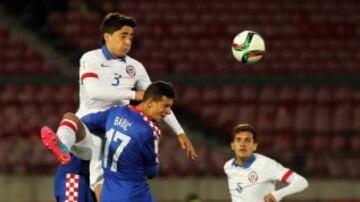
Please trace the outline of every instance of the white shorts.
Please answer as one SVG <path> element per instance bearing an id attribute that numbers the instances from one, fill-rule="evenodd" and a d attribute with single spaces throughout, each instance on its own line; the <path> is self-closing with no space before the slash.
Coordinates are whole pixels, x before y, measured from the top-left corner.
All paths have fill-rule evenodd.
<path id="1" fill-rule="evenodd" d="M 101 163 L 101 138 L 93 134 L 88 130 L 86 126 L 85 125 L 86 134 L 84 139 L 79 142 L 76 143 L 71 149 L 71 153 L 83 160 L 90 160 L 89 173 L 90 171 L 90 186 L 92 190 L 94 190 L 97 184 L 102 184 L 104 179 L 104 174 Z"/>

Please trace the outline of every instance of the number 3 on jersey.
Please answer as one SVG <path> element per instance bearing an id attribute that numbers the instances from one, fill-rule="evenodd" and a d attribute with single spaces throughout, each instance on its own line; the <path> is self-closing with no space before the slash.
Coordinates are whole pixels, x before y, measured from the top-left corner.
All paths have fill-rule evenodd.
<path id="1" fill-rule="evenodd" d="M 106 137 L 105 149 L 104 153 L 103 164 L 104 168 L 107 168 L 108 166 L 108 160 L 109 150 L 111 143 L 115 143 L 115 144 L 119 141 L 121 141 L 119 145 L 117 147 L 115 152 L 110 160 L 110 170 L 114 172 L 117 172 L 117 162 L 120 156 L 124 149 L 130 141 L 131 139 L 130 137 L 120 132 L 113 129 L 112 129 L 108 131 L 107 130 Z"/>
<path id="2" fill-rule="evenodd" d="M 112 83 L 110 84 L 113 86 L 118 86 L 120 84 L 120 80 L 121 76 L 120 74 L 114 73 L 114 79 Z"/>

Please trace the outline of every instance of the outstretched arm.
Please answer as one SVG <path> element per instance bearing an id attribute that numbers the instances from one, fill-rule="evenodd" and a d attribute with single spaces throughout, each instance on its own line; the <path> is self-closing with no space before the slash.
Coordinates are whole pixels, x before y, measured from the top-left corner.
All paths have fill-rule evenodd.
<path id="1" fill-rule="evenodd" d="M 290 177 L 287 179 L 286 183 L 288 183 L 288 185 L 283 188 L 273 192 L 269 193 L 268 194 L 264 196 L 264 201 L 267 202 L 276 202 L 280 201 L 286 196 L 303 191 L 304 189 L 308 187 L 308 182 L 305 178 L 300 175 L 296 173 L 292 173 Z"/>
<path id="2" fill-rule="evenodd" d="M 179 142 L 182 149 L 184 149 L 186 152 L 187 157 L 190 158 L 195 159 L 197 156 L 196 152 L 193 145 L 191 141 L 184 131 L 180 124 L 176 118 L 173 112 L 170 113 L 172 114 L 167 115 L 164 120 L 166 124 L 170 127 L 177 136 Z M 138 89 L 145 90 L 151 83 L 151 81 L 144 67 L 142 66 L 141 66 L 139 74 L 139 78 L 136 84 L 136 89 Z"/>
<path id="3" fill-rule="evenodd" d="M 186 151 L 186 154 L 188 158 L 195 159 L 197 156 L 197 154 L 195 150 L 191 141 L 186 134 L 178 121 L 175 116 L 173 112 L 170 113 L 172 114 L 167 115 L 164 120 L 167 124 L 167 125 L 171 127 L 175 134 L 177 134 L 177 137 L 179 142 L 182 149 Z"/>

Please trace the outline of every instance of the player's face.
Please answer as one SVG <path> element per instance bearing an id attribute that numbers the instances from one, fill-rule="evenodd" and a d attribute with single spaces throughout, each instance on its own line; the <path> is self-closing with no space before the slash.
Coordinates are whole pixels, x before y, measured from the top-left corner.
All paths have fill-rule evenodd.
<path id="1" fill-rule="evenodd" d="M 237 158 L 238 159 L 245 159 L 245 160 L 251 156 L 256 149 L 257 147 L 257 143 L 254 142 L 253 136 L 251 132 L 243 131 L 245 132 L 239 132 L 236 134 L 234 139 L 231 145 L 232 150 L 234 151 Z"/>
<path id="2" fill-rule="evenodd" d="M 171 110 L 171 106 L 173 105 L 173 99 L 169 98 L 168 98 L 165 96 L 163 96 L 161 100 L 157 101 L 151 101 L 149 105 L 150 105 L 149 109 L 148 114 L 151 118 L 157 121 L 163 120 L 166 115 L 170 114 Z"/>
<path id="3" fill-rule="evenodd" d="M 123 26 L 122 28 L 116 31 L 111 34 L 109 33 L 105 33 L 104 36 L 106 46 L 112 54 L 114 56 L 118 58 L 125 57 L 123 56 L 127 55 L 131 48 L 133 37 L 134 32 L 134 28 L 133 28 L 129 26 Z"/>

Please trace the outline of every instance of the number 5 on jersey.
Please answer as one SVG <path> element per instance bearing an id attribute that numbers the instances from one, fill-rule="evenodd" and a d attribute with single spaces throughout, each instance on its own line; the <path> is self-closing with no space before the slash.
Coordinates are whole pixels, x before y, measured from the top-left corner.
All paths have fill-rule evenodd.
<path id="1" fill-rule="evenodd" d="M 124 149 L 130 141 L 131 139 L 130 137 L 120 132 L 113 129 L 107 131 L 106 136 L 105 150 L 104 153 L 103 164 L 104 168 L 107 168 L 108 166 L 108 159 L 110 144 L 112 143 L 116 143 L 119 141 L 121 141 L 111 159 L 110 160 L 110 170 L 114 172 L 117 172 L 117 162 L 120 156 Z"/>

